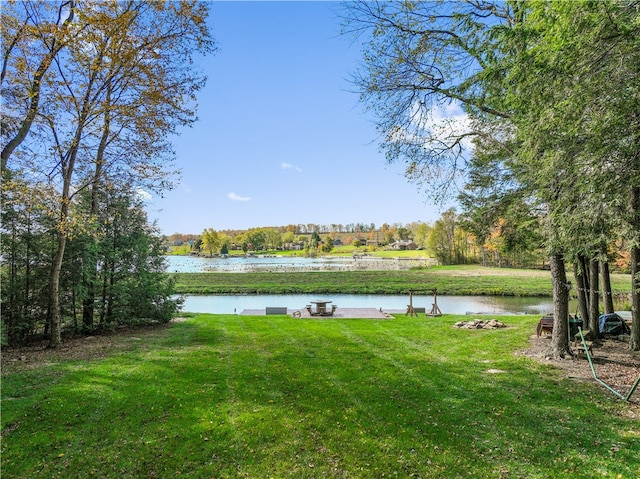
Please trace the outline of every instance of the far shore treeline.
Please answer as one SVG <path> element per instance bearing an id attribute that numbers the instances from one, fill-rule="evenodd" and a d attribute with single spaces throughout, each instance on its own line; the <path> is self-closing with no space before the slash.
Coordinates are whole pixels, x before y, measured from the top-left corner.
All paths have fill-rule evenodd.
<path id="1" fill-rule="evenodd" d="M 201 234 L 174 233 L 163 237 L 168 255 L 195 255 L 208 257 L 230 254 L 292 254 L 308 256 L 333 255 L 373 254 L 380 256 L 426 257 L 435 259 L 440 265 L 469 264 L 480 264 L 484 266 L 548 269 L 549 260 L 541 242 L 541 231 L 534 232 L 530 229 L 526 235 L 522 233 L 516 245 L 506 240 L 500 223 L 491 228 L 489 234 L 481 239 L 470 230 L 467 215 L 457 213 L 455 209 L 448 209 L 433 224 L 419 221 L 406 224 L 397 223 L 377 225 L 371 223 L 327 224 L 291 224 L 284 226 L 255 227 L 244 230 L 216 230 L 212 228 L 205 229 Z M 613 272 L 630 272 L 630 258 L 623 242 L 615 241 L 610 244 L 610 267 Z"/>

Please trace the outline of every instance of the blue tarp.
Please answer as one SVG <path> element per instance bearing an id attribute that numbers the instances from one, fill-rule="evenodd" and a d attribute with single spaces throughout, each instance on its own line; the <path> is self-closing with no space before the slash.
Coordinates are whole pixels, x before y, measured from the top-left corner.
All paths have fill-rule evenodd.
<path id="1" fill-rule="evenodd" d="M 602 334 L 629 334 L 630 332 L 628 327 L 622 318 L 618 314 L 614 313 L 604 314 L 599 317 L 599 332 Z"/>

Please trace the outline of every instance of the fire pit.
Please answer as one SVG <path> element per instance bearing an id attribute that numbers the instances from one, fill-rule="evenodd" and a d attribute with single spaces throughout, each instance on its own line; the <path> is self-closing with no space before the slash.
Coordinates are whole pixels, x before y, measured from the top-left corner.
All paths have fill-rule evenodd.
<path id="1" fill-rule="evenodd" d="M 475 319 L 470 321 L 460 321 L 454 324 L 454 327 L 462 329 L 495 329 L 504 328 L 507 326 L 503 323 L 495 319 L 485 320 Z"/>

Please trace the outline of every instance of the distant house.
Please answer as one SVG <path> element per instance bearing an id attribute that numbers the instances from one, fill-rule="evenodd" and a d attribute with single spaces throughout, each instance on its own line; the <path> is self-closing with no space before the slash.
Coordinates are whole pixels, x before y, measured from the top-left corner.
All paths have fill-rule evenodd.
<path id="1" fill-rule="evenodd" d="M 343 246 L 343 244 L 342 240 L 338 239 L 334 239 L 336 240 L 333 240 L 333 246 Z"/>
<path id="2" fill-rule="evenodd" d="M 392 250 L 404 251 L 405 250 L 416 250 L 418 245 L 413 241 L 411 240 L 401 240 L 393 243 L 389 245 L 387 249 Z"/>

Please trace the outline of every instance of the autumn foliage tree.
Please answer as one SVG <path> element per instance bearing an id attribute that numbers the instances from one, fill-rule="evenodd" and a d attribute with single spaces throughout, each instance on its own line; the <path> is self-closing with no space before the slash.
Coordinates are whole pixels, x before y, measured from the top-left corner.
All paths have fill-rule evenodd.
<path id="1" fill-rule="evenodd" d="M 3 11 L 3 24 L 13 26 L 6 34 L 10 42 L 4 44 L 3 83 L 3 118 L 9 118 L 13 126 L 3 138 L 3 176 L 14 179 L 26 189 L 43 189 L 49 193 L 42 205 L 49 223 L 47 227 L 53 241 L 49 279 L 48 306 L 50 347 L 60 345 L 63 314 L 70 315 L 64 305 L 67 292 L 63 283 L 66 250 L 70 240 L 82 236 L 86 239 L 79 272 L 82 286 L 73 293 L 83 298 L 84 323 L 92 325 L 93 299 L 98 285 L 97 267 L 103 264 L 96 253 L 104 234 L 100 228 L 109 212 L 104 203 L 115 196 L 103 193 L 119 188 L 121 195 L 134 196 L 141 190 L 158 191 L 171 186 L 173 152 L 169 139 L 179 129 L 195 121 L 196 94 L 205 80 L 193 67 L 194 54 L 212 52 L 213 46 L 206 26 L 207 4 L 193 1 L 153 2 L 139 0 L 93 2 L 95 1 L 61 1 L 55 9 L 49 2 L 23 2 Z M 20 210 L 17 190 L 8 190 L 3 198 L 4 206 Z M 86 191 L 89 195 L 81 209 L 79 199 Z"/>

